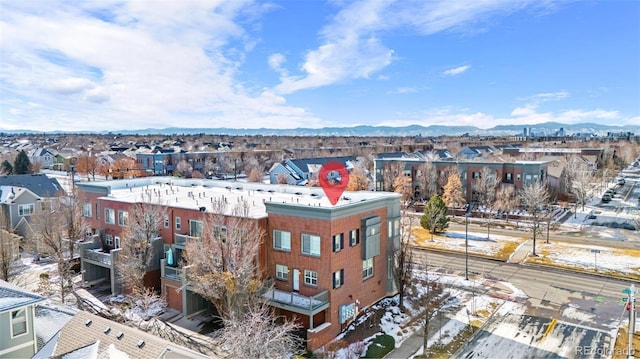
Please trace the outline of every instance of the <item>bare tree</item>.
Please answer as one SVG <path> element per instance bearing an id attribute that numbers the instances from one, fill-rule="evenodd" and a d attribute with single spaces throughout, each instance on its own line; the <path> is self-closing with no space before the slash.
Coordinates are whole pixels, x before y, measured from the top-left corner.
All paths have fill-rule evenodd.
<path id="1" fill-rule="evenodd" d="M 505 214 L 506 221 L 509 222 L 509 212 L 516 208 L 518 204 L 518 199 L 515 194 L 515 190 L 513 186 L 505 186 L 498 189 L 496 197 L 496 201 L 495 205 L 498 209 L 502 210 Z"/>
<path id="2" fill-rule="evenodd" d="M 227 203 L 221 199 L 216 199 L 212 204 L 213 210 L 211 214 L 207 214 L 207 219 L 204 223 L 202 236 L 195 240 L 187 242 L 184 257 L 189 265 L 188 274 L 188 281 L 194 291 L 213 304 L 222 318 L 228 320 L 239 320 L 244 317 L 246 311 L 253 303 L 259 303 L 263 301 L 262 294 L 265 289 L 257 262 L 260 244 L 264 234 L 258 227 L 256 222 L 247 218 L 248 206 L 246 202 L 241 202 L 232 209 L 231 216 L 227 216 Z"/>
<path id="3" fill-rule="evenodd" d="M 522 189 L 520 191 L 520 199 L 527 212 L 532 224 L 531 228 L 533 237 L 533 256 L 536 256 L 536 237 L 541 231 L 540 223 L 545 220 L 545 215 L 544 210 L 549 202 L 549 190 L 546 184 L 540 181 L 536 181 L 527 185 Z"/>
<path id="4" fill-rule="evenodd" d="M 95 182 L 95 176 L 98 171 L 99 167 L 99 163 L 98 159 L 89 152 L 88 154 L 83 154 L 79 156 L 76 162 L 76 168 L 75 168 L 78 173 L 87 175 L 87 177 L 91 176 L 91 177 Z"/>
<path id="5" fill-rule="evenodd" d="M 408 287 L 412 281 L 413 275 L 413 269 L 412 265 L 413 261 L 413 249 L 411 244 L 412 238 L 412 223 L 413 217 L 408 215 L 407 215 L 406 208 L 402 210 L 401 223 L 399 223 L 400 238 L 400 249 L 395 254 L 395 265 L 393 269 L 395 273 L 396 282 L 399 296 L 399 308 L 404 311 L 404 298 Z"/>
<path id="6" fill-rule="evenodd" d="M 480 204 L 484 206 L 484 210 L 483 212 L 485 216 L 487 228 L 487 238 L 489 239 L 490 235 L 491 211 L 495 202 L 496 194 L 496 188 L 498 184 L 497 173 L 486 166 L 481 169 L 481 171 L 478 178 L 474 179 L 473 186 L 472 186 L 477 199 Z"/>
<path id="7" fill-rule="evenodd" d="M 16 235 L 10 232 L 10 227 L 7 215 L 5 215 L 3 207 L 0 206 L 0 279 L 7 281 L 9 281 L 14 274 L 14 270 L 16 267 L 16 261 L 19 257 L 19 236 Z"/>
<path id="8" fill-rule="evenodd" d="M 420 165 L 419 169 L 418 182 L 422 198 L 429 198 L 433 195 L 437 193 L 437 182 L 438 180 L 436 167 L 430 160 Z"/>
<path id="9" fill-rule="evenodd" d="M 568 159 L 566 167 L 569 178 L 570 187 L 572 192 L 576 197 L 578 204 L 581 205 L 583 210 L 589 195 L 590 191 L 595 178 L 593 171 L 583 160 L 576 156 L 573 156 Z"/>
<path id="10" fill-rule="evenodd" d="M 148 192 L 143 194 L 140 202 L 133 204 L 131 212 L 119 212 L 119 216 L 118 221 L 126 225 L 121 240 L 122 246 L 119 255 L 119 260 L 118 273 L 125 287 L 131 289 L 134 294 L 139 293 L 143 293 L 144 285 L 144 277 L 153 258 L 157 251 L 160 239 L 160 230 L 163 224 L 164 218 L 167 213 L 167 208 L 157 200 L 154 200 L 154 194 Z"/>
<path id="11" fill-rule="evenodd" d="M 462 184 L 458 173 L 455 169 L 449 173 L 446 185 L 444 187 L 444 192 L 442 198 L 447 207 L 453 209 L 461 207 L 465 201 L 464 197 L 462 193 Z"/>
<path id="12" fill-rule="evenodd" d="M 248 172 L 248 181 L 251 182 L 262 183 L 263 179 L 263 175 L 262 172 L 258 166 L 253 166 Z"/>
<path id="13" fill-rule="evenodd" d="M 251 306 L 238 319 L 225 319 L 220 338 L 222 343 L 222 347 L 232 358 L 284 358 L 289 357 L 298 351 L 301 343 L 300 338 L 292 334 L 298 327 L 294 322 L 281 318 L 274 318 L 270 307 L 263 302 L 259 305 Z"/>
<path id="14" fill-rule="evenodd" d="M 382 187 L 384 191 L 391 192 L 393 191 L 394 183 L 397 177 L 403 176 L 404 169 L 405 165 L 404 162 L 393 161 L 386 164 L 383 168 L 383 185 Z"/>
<path id="15" fill-rule="evenodd" d="M 43 254 L 51 256 L 57 265 L 57 279 L 59 287 L 59 293 L 62 303 L 64 303 L 66 295 L 72 291 L 72 272 L 70 263 L 71 255 L 68 251 L 70 239 L 65 237 L 66 233 L 65 224 L 65 216 L 60 207 L 60 201 L 56 199 L 49 204 L 36 205 L 30 222 L 31 226 L 31 232 L 29 235 L 29 239 L 34 247 L 39 249 L 38 255 Z"/>
<path id="16" fill-rule="evenodd" d="M 404 175 L 400 175 L 394 180 L 393 187 L 393 191 L 402 195 L 401 200 L 404 206 L 407 206 L 409 202 L 413 196 L 412 181 L 410 177 Z"/>

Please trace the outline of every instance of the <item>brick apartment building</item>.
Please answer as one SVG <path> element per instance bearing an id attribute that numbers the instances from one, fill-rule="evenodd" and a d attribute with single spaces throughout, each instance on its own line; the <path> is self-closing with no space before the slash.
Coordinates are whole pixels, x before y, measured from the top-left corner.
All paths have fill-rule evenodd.
<path id="1" fill-rule="evenodd" d="M 248 216 L 266 234 L 257 261 L 267 280 L 274 283 L 273 288 L 265 295 L 278 314 L 297 320 L 306 330 L 308 347 L 313 350 L 333 339 L 360 311 L 385 297 L 396 293 L 392 267 L 394 252 L 399 249 L 400 221 L 400 195 L 393 193 L 367 192 L 345 192 L 336 205 L 332 206 L 321 188 L 166 177 L 147 177 L 127 180 L 78 183 L 85 200 L 84 210 L 91 227 L 91 240 L 81 245 L 81 259 L 84 283 L 91 284 L 107 280 L 114 294 L 121 291 L 117 274 L 119 246 L 127 239 L 121 237 L 128 214 L 134 204 L 142 201 L 143 193 L 150 194 L 165 205 L 167 210 L 156 246 L 156 255 L 146 277 L 147 284 L 161 289 L 171 307 L 191 316 L 208 309 L 208 303 L 190 288 L 188 281 L 188 263 L 182 263 L 181 258 L 187 241 L 202 234 L 203 224 L 211 214 L 213 199 L 223 199 L 232 204 L 244 201 L 249 207 Z"/>
<path id="2" fill-rule="evenodd" d="M 486 161 L 465 161 L 441 160 L 432 162 L 435 168 L 438 180 L 438 193 L 442 195 L 442 190 L 447 180 L 447 173 L 453 168 L 457 169 L 462 183 L 462 193 L 467 201 L 475 201 L 473 190 L 474 180 L 479 178 L 483 169 L 487 167 L 498 177 L 500 186 L 513 186 L 516 191 L 538 180 L 546 181 L 548 174 L 549 161 L 520 161 L 508 162 Z M 421 165 L 425 163 L 424 159 L 404 158 L 381 158 L 374 161 L 374 187 L 377 191 L 381 191 L 383 187 L 384 173 L 389 163 L 400 162 L 404 164 L 403 171 L 404 176 L 411 177 L 415 196 L 419 197 L 422 192 L 418 178 Z"/>

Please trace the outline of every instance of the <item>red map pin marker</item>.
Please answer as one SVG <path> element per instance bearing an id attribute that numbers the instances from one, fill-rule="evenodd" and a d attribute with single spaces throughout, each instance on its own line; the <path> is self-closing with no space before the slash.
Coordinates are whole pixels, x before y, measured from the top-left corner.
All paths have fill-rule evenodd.
<path id="1" fill-rule="evenodd" d="M 349 174 L 347 168 L 342 164 L 338 162 L 328 162 L 321 167 L 318 177 L 320 185 L 328 198 L 332 205 L 336 204 L 342 195 L 349 182 Z"/>

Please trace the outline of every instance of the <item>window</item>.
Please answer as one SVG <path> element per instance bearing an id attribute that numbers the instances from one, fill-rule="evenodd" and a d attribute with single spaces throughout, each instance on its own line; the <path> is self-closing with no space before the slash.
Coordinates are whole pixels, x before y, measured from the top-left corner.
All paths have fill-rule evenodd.
<path id="1" fill-rule="evenodd" d="M 220 240 L 223 242 L 226 242 L 227 234 L 227 228 L 223 226 L 214 226 L 213 231 L 213 235 L 215 239 Z"/>
<path id="2" fill-rule="evenodd" d="M 278 264 L 276 264 L 276 278 L 280 280 L 288 280 L 288 275 L 289 271 L 287 266 Z"/>
<path id="3" fill-rule="evenodd" d="M 516 180 L 519 181 L 521 180 L 521 175 L 520 174 L 516 174 Z"/>
<path id="4" fill-rule="evenodd" d="M 354 229 L 349 232 L 349 240 L 350 246 L 354 246 L 358 244 L 359 242 L 359 229 Z"/>
<path id="5" fill-rule="evenodd" d="M 363 266 L 363 272 L 362 276 L 364 280 L 373 276 L 373 257 L 368 259 L 363 260 L 362 264 Z"/>
<path id="6" fill-rule="evenodd" d="M 302 234 L 302 253 L 304 254 L 316 256 L 320 256 L 320 237 L 315 235 L 306 234 Z"/>
<path id="7" fill-rule="evenodd" d="M 116 236 L 114 238 L 114 247 L 115 249 L 120 248 L 120 237 Z"/>
<path id="8" fill-rule="evenodd" d="M 334 252 L 338 252 L 342 250 L 344 246 L 344 235 L 345 234 L 341 233 L 333 236 L 333 250 Z"/>
<path id="9" fill-rule="evenodd" d="M 475 179 L 480 179 L 481 177 L 481 176 L 480 172 L 472 172 L 472 178 Z"/>
<path id="10" fill-rule="evenodd" d="M 273 236 L 274 240 L 274 249 L 285 251 L 290 251 L 291 249 L 291 233 L 286 231 L 274 230 Z"/>
<path id="11" fill-rule="evenodd" d="M 110 224 L 115 224 L 115 215 L 114 210 L 109 208 L 105 208 L 105 223 Z"/>
<path id="12" fill-rule="evenodd" d="M 391 237 L 400 235 L 400 219 L 398 218 L 394 218 L 396 219 L 392 219 L 388 220 L 388 237 Z"/>
<path id="13" fill-rule="evenodd" d="M 181 218 L 179 217 L 175 217 L 175 229 L 177 230 L 181 230 Z"/>
<path id="14" fill-rule="evenodd" d="M 169 228 L 170 225 L 169 216 L 170 215 L 166 214 L 164 216 L 164 228 Z"/>
<path id="15" fill-rule="evenodd" d="M 105 245 L 110 247 L 113 246 L 113 236 L 109 234 L 106 234 L 105 237 Z"/>
<path id="16" fill-rule="evenodd" d="M 318 276 L 317 271 L 305 270 L 304 273 L 304 283 L 307 285 L 313 286 L 317 286 Z"/>
<path id="17" fill-rule="evenodd" d="M 343 284 L 344 286 L 344 269 L 342 269 L 333 273 L 333 288 L 335 289 L 341 287 Z"/>
<path id="18" fill-rule="evenodd" d="M 505 175 L 505 180 L 510 182 L 514 180 L 513 179 L 512 173 L 508 172 Z"/>
<path id="19" fill-rule="evenodd" d="M 118 211 L 118 225 L 122 226 L 126 226 L 128 223 L 128 212 L 126 211 Z"/>
<path id="20" fill-rule="evenodd" d="M 18 208 L 18 212 L 19 216 L 29 216 L 33 214 L 34 210 L 34 204 L 26 204 L 24 205 L 19 205 Z"/>
<path id="21" fill-rule="evenodd" d="M 27 329 L 26 312 L 24 308 L 17 310 L 11 312 L 12 337 L 12 338 L 27 333 Z"/>
<path id="22" fill-rule="evenodd" d="M 83 216 L 86 217 L 92 217 L 92 207 L 91 203 L 84 203 L 83 206 Z"/>
<path id="23" fill-rule="evenodd" d="M 190 228 L 189 235 L 195 237 L 201 237 L 203 232 L 203 221 L 191 220 L 189 222 Z"/>

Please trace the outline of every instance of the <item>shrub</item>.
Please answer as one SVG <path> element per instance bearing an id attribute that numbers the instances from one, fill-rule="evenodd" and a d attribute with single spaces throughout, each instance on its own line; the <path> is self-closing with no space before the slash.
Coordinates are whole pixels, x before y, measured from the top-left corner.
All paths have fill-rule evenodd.
<path id="1" fill-rule="evenodd" d="M 387 334 L 382 334 L 375 337 L 371 344 L 368 347 L 364 358 L 382 358 L 390 352 L 395 348 L 395 339 L 391 336 Z"/>

